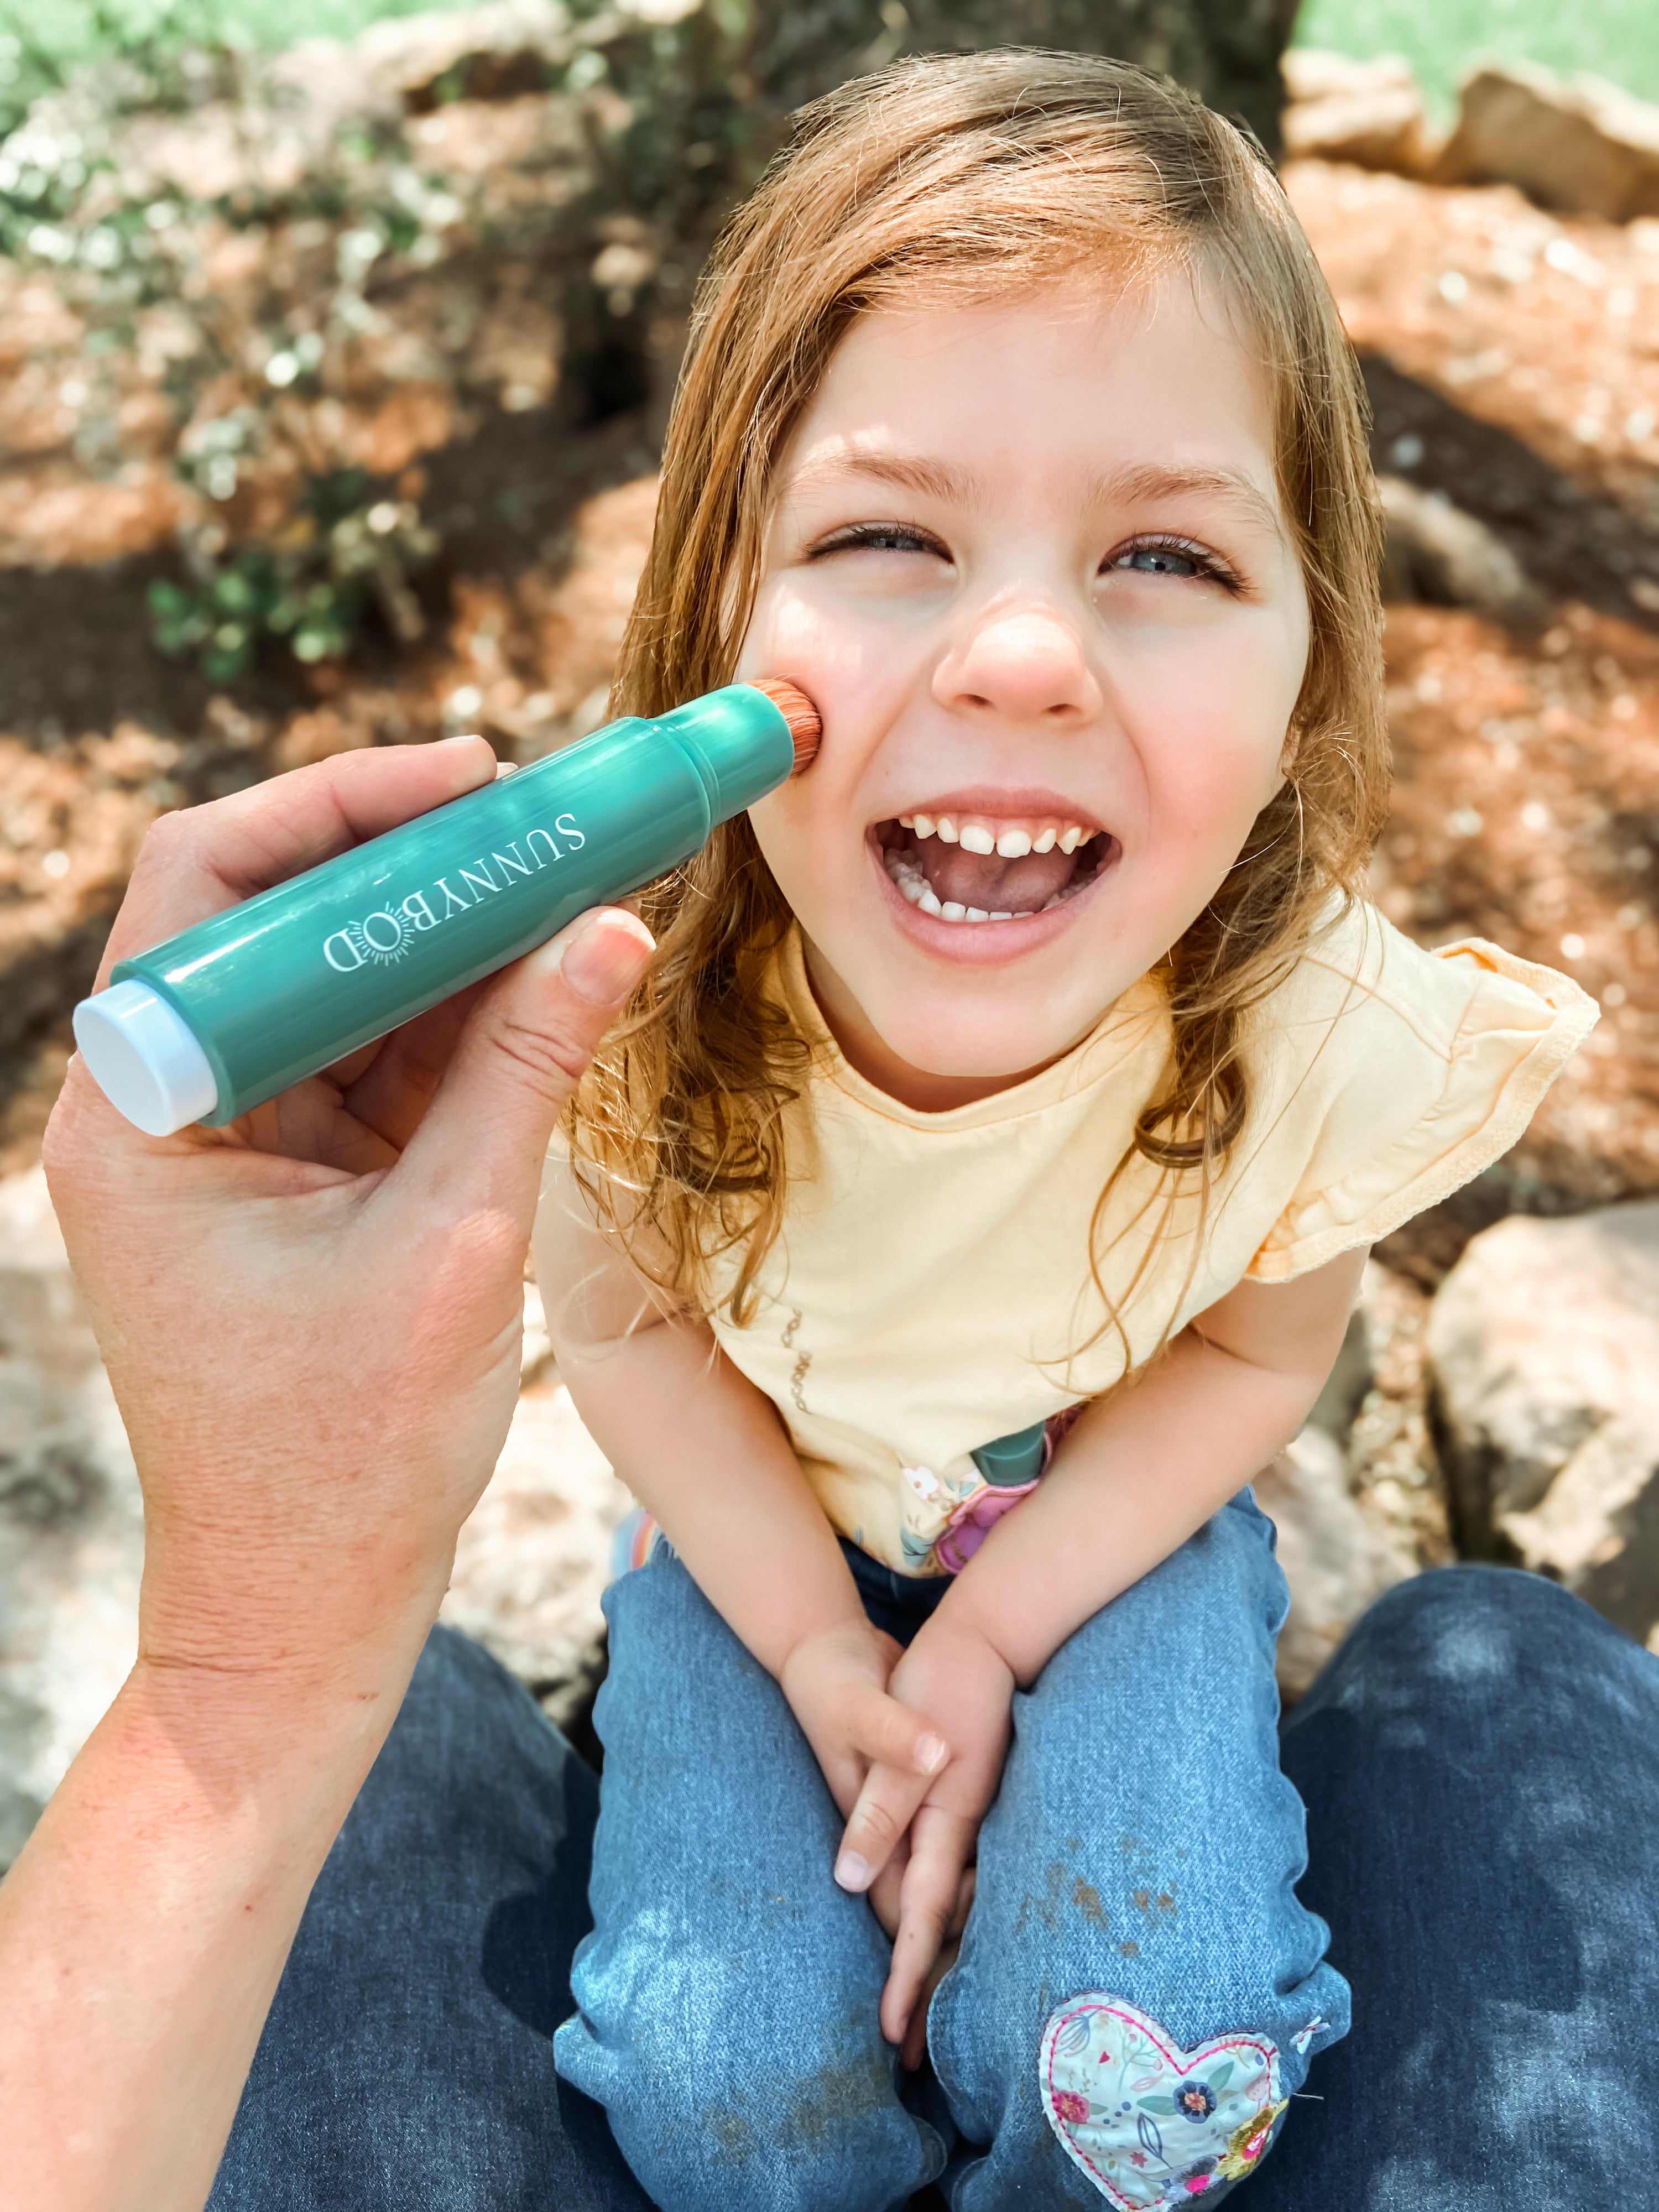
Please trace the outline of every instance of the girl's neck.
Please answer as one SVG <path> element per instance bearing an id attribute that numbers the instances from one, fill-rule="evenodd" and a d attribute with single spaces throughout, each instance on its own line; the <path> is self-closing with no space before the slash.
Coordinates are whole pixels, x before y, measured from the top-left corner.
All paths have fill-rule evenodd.
<path id="1" fill-rule="evenodd" d="M 951 1076 L 921 1069 L 895 1054 L 871 1025 L 860 1006 L 816 946 L 803 933 L 804 964 L 816 1005 L 842 1055 L 855 1072 L 883 1094 L 914 1111 L 940 1114 L 1011 1090 L 1065 1056 L 1065 1050 L 1032 1067 L 1001 1075 Z"/>

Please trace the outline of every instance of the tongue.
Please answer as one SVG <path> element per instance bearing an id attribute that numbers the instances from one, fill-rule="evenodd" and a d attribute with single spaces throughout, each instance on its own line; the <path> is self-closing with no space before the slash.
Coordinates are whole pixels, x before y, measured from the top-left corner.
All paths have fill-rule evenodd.
<path id="1" fill-rule="evenodd" d="M 916 854 L 933 893 L 942 902 L 953 902 L 989 912 L 1036 913 L 1055 892 L 1071 881 L 1081 854 L 1068 854 L 1059 850 L 1014 859 L 978 854 L 932 836 L 920 842 Z"/>

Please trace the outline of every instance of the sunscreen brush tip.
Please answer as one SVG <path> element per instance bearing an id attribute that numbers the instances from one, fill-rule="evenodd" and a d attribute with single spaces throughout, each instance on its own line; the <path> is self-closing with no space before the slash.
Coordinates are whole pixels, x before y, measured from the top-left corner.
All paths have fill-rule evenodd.
<path id="1" fill-rule="evenodd" d="M 798 775 L 811 763 L 818 749 L 822 728 L 821 716 L 812 702 L 796 684 L 784 679 L 763 678 L 751 680 L 751 687 L 762 691 L 778 708 L 788 725 L 794 748 L 794 762 L 791 775 Z"/>

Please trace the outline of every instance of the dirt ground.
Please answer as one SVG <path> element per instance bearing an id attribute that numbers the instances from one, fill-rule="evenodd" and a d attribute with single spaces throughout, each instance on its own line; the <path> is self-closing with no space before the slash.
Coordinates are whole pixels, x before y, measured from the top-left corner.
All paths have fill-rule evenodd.
<path id="1" fill-rule="evenodd" d="M 1547 1100 L 1524 1142 L 1461 1196 L 1403 1230 L 1382 1255 L 1432 1283 L 1474 1230 L 1509 1210 L 1564 1211 L 1659 1188 L 1659 222 L 1619 226 L 1549 217 L 1509 189 L 1445 190 L 1310 163 L 1286 179 L 1362 356 L 1376 413 L 1376 465 L 1445 495 L 1498 533 L 1540 594 L 1538 622 L 1509 627 L 1453 607 L 1390 607 L 1385 643 L 1396 780 L 1394 814 L 1376 858 L 1372 888 L 1389 917 L 1429 945 L 1478 934 L 1570 973 L 1603 1004 L 1603 1023 Z"/>
<path id="2" fill-rule="evenodd" d="M 1391 606 L 1386 646 L 1398 788 L 1373 887 L 1389 917 L 1427 945 L 1479 934 L 1570 972 L 1603 1003 L 1603 1022 L 1516 1150 L 1462 1195 L 1399 1233 L 1382 1256 L 1431 1285 L 1474 1230 L 1513 1208 L 1559 1212 L 1659 1188 L 1659 222 L 1619 227 L 1545 216 L 1508 189 L 1448 190 L 1307 163 L 1286 179 L 1363 357 L 1374 404 L 1377 467 L 1444 495 L 1498 533 L 1539 592 L 1540 618 L 1509 626 L 1455 606 Z M 305 670 L 281 655 L 219 692 L 150 647 L 143 597 L 157 561 L 0 569 L 0 1172 L 30 1160 L 68 1053 L 67 1011 L 87 986 L 134 851 L 154 816 L 344 747 L 482 726 L 504 753 L 526 760 L 601 720 L 610 665 L 646 545 L 653 503 L 653 418 L 641 410 L 580 425 L 553 408 L 500 416 L 422 465 L 422 505 L 445 550 L 419 584 L 428 629 L 416 649 L 373 636 L 350 664 Z"/>

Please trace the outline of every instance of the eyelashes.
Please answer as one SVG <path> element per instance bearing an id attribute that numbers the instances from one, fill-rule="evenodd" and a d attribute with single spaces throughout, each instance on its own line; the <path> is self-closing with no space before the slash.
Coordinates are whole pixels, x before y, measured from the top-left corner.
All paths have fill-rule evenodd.
<path id="1" fill-rule="evenodd" d="M 1243 583 L 1232 567 L 1203 544 L 1173 532 L 1143 532 L 1120 544 L 1103 558 L 1097 575 L 1103 578 L 1113 573 L 1139 573 L 1176 581 L 1210 581 L 1236 597 L 1243 592 Z M 809 564 L 844 551 L 863 550 L 927 555 L 950 566 L 953 558 L 948 546 L 933 533 L 915 524 L 895 521 L 869 521 L 848 525 L 833 531 L 808 549 L 805 557 Z"/>
<path id="2" fill-rule="evenodd" d="M 1170 576 L 1179 580 L 1208 580 L 1237 595 L 1243 588 L 1241 579 L 1228 563 L 1199 542 L 1170 533 L 1141 533 L 1114 550 L 1100 565 L 1102 576 L 1115 570 Z M 1144 563 L 1136 571 L 1130 568 L 1137 561 Z"/>
<path id="3" fill-rule="evenodd" d="M 951 557 L 948 548 L 931 532 L 904 522 L 873 522 L 855 523 L 833 532 L 810 549 L 807 558 L 813 562 L 836 552 L 851 550 L 928 553 L 949 563 Z"/>

